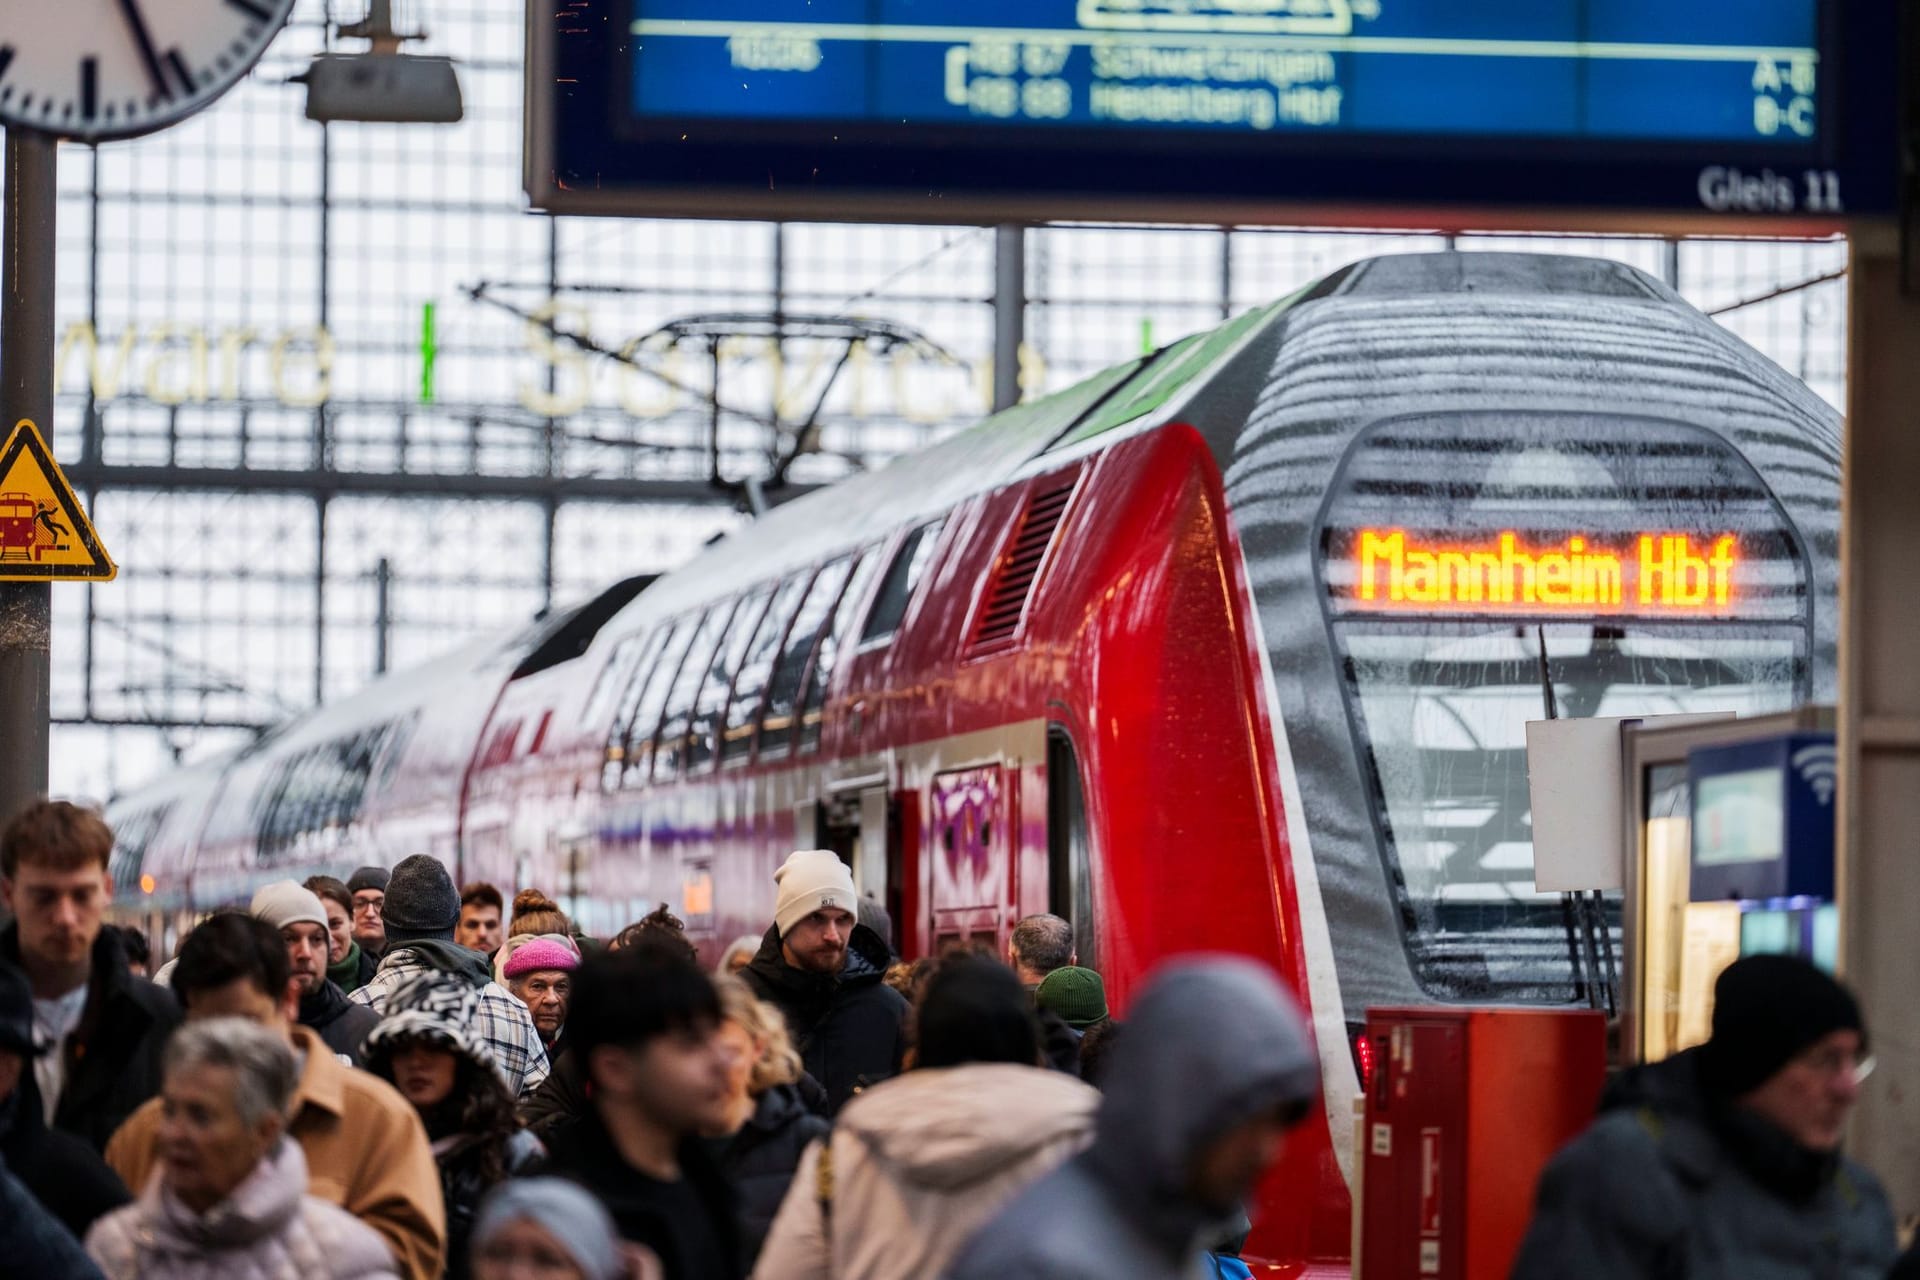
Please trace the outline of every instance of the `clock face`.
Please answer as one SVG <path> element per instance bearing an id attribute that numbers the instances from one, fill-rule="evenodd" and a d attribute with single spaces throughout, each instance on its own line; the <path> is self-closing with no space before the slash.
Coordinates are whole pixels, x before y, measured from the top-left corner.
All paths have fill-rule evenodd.
<path id="1" fill-rule="evenodd" d="M 22 126 L 88 141 L 140 135 L 178 122 L 211 104 L 249 71 L 285 22 L 296 0 L 0 0 L 0 127 Z"/>

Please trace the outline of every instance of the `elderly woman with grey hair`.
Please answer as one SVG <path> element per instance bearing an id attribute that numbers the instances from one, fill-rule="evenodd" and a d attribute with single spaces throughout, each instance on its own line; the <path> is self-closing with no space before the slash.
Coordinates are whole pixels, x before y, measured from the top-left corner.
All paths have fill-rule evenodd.
<path id="1" fill-rule="evenodd" d="M 505 1182 L 488 1197 L 480 1212 L 474 1232 L 472 1280 L 510 1280 L 530 1274 L 561 1280 L 659 1280 L 665 1273 L 656 1255 L 642 1247 L 621 1242 L 609 1213 L 590 1192 L 571 1182 L 549 1176 Z"/>
<path id="2" fill-rule="evenodd" d="M 342 1209 L 307 1195 L 308 1172 L 300 1146 L 285 1137 L 286 1116 L 298 1077 L 298 1066 L 286 1039 L 242 1018 L 216 1018 L 185 1024 L 167 1045 L 163 1071 L 160 1165 L 134 1203 L 99 1220 L 87 1236 L 86 1249 L 110 1280 L 188 1280 L 271 1276 L 310 1280 L 397 1280 L 394 1259 L 381 1237 Z"/>

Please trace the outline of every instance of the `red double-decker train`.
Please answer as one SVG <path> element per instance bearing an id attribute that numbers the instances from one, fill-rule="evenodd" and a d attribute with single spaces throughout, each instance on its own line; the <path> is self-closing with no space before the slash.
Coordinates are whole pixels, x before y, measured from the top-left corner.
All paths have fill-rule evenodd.
<path id="1" fill-rule="evenodd" d="M 1262 1191 L 1249 1253 L 1307 1272 L 1345 1273 L 1353 1105 L 1365 1059 L 1351 1038 L 1369 1006 L 1438 1002 L 1584 1004 L 1600 981 L 1563 898 L 1534 892 L 1523 733 L 1551 693 L 1560 715 L 1776 710 L 1834 693 L 1839 475 L 1838 417 L 1802 385 L 1638 270 L 1559 255 L 1446 254 L 1378 258 L 1346 267 L 1288 299 L 987 421 L 924 452 L 777 509 L 658 581 L 632 580 L 516 636 L 483 642 L 298 719 L 236 757 L 181 773 L 112 806 L 122 904 L 169 915 L 239 899 L 259 881 L 433 852 L 465 879 L 552 889 L 589 930 L 610 931 L 665 900 L 710 952 L 771 919 L 774 868 L 793 847 L 833 847 L 892 915 L 903 954 L 926 954 L 950 939 L 1003 938 L 1019 916 L 1050 909 L 1073 921 L 1081 961 L 1102 970 L 1119 1011 L 1159 958 L 1196 949 L 1250 953 L 1282 972 L 1312 1015 L 1325 1075 L 1325 1104 Z"/>

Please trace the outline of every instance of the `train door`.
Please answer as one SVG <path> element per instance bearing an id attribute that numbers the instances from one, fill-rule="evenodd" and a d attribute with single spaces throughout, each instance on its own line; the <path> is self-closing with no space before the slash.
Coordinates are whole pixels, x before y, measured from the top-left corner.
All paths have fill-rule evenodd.
<path id="1" fill-rule="evenodd" d="M 992 764 L 938 774 L 932 779 L 930 798 L 931 921 L 935 953 L 952 943 L 990 942 L 997 952 L 1004 947 L 1012 913 L 1011 836 L 1004 766 Z"/>
<path id="2" fill-rule="evenodd" d="M 1071 922 L 1079 965 L 1098 968 L 1092 882 L 1093 845 L 1084 785 L 1073 741 L 1064 726 L 1049 726 L 1047 741 L 1047 768 L 1049 911 Z"/>
<path id="3" fill-rule="evenodd" d="M 851 869 L 858 894 L 884 907 L 894 927 L 887 941 L 897 952 L 901 944 L 901 884 L 900 797 L 883 785 L 858 785 L 832 792 L 820 806 L 817 826 L 821 847 L 834 851 Z"/>

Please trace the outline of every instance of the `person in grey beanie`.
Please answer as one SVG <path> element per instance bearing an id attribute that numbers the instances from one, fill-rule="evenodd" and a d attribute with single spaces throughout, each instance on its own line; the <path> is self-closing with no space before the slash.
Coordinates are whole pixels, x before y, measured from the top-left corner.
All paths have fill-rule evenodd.
<path id="1" fill-rule="evenodd" d="M 475 1222 L 472 1275 L 475 1280 L 505 1280 L 516 1273 L 516 1264 L 530 1264 L 544 1274 L 567 1276 L 569 1280 L 620 1280 L 629 1275 L 627 1246 L 623 1245 L 605 1208 L 590 1192 L 570 1181 L 548 1176 L 505 1182 L 487 1198 Z"/>
<path id="2" fill-rule="evenodd" d="M 429 855 L 413 855 L 401 861 L 394 869 L 385 893 L 384 919 L 388 950 L 371 982 L 349 995 L 351 1001 L 370 1007 L 385 1017 L 392 995 L 412 979 L 433 972 L 448 974 L 480 991 L 472 1031 L 488 1044 L 496 1065 L 515 1099 L 526 1099 L 548 1076 L 550 1063 L 527 1006 L 494 981 L 485 957 L 454 942 L 460 907 L 459 893 L 444 865 Z"/>

